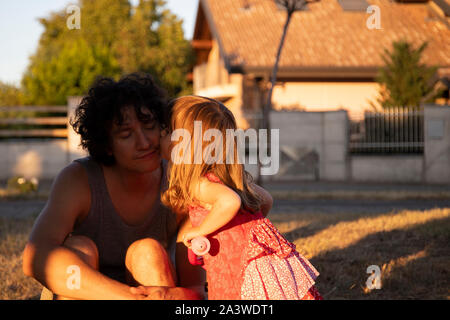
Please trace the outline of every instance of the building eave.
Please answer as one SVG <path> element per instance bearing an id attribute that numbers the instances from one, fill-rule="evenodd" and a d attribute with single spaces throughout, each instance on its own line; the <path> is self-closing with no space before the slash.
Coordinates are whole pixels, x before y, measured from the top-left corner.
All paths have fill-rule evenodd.
<path id="1" fill-rule="evenodd" d="M 286 78 L 297 79 L 307 78 L 310 79 L 323 79 L 327 78 L 332 79 L 373 79 L 376 77 L 379 67 L 375 66 L 361 67 L 312 67 L 286 66 L 284 67 L 280 67 L 277 74 L 278 79 Z M 235 66 L 230 69 L 236 73 L 251 75 L 256 78 L 269 78 L 272 72 L 272 66 L 261 67 L 255 66 Z"/>

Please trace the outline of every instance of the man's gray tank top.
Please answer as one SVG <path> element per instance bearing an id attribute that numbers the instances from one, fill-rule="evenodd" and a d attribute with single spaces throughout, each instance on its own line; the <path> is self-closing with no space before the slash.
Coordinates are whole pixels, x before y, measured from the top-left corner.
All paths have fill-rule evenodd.
<path id="1" fill-rule="evenodd" d="M 160 242 L 168 252 L 173 264 L 175 261 L 175 251 L 177 227 L 175 214 L 162 204 L 159 197 L 152 209 L 147 220 L 142 224 L 138 226 L 131 226 L 126 224 L 118 214 L 111 200 L 106 184 L 102 168 L 100 165 L 89 157 L 74 160 L 82 165 L 85 169 L 87 173 L 91 192 L 91 206 L 87 217 L 73 230 L 72 235 L 81 235 L 86 236 L 93 240 L 97 246 L 99 254 L 99 271 L 109 277 L 121 282 L 125 282 L 125 259 L 127 250 L 130 245 L 137 240 L 145 238 L 152 238 Z M 161 165 L 162 169 L 161 192 L 167 189 L 167 179 L 166 170 L 167 164 L 164 160 Z"/>

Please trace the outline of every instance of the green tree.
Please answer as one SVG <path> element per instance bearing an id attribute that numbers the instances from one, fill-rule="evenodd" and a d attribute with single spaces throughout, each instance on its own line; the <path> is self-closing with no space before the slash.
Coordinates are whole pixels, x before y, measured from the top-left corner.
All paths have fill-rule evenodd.
<path id="1" fill-rule="evenodd" d="M 50 14 L 48 18 L 39 19 L 44 28 L 37 50 L 30 60 L 30 64 L 22 80 L 25 102 L 29 104 L 65 104 L 67 96 L 84 94 L 97 76 L 109 76 L 116 79 L 124 74 L 136 71 L 141 71 L 153 74 L 158 82 L 173 96 L 189 91 L 186 76 L 191 60 L 191 50 L 189 42 L 185 40 L 180 20 L 174 15 L 164 8 L 165 0 L 141 0 L 135 8 L 126 0 L 95 0 L 79 0 L 81 12 L 81 28 L 69 30 L 66 25 L 68 14 L 63 10 Z"/>
<path id="2" fill-rule="evenodd" d="M 193 55 L 190 43 L 184 39 L 184 35 L 182 27 L 182 21 L 168 10 L 163 10 L 161 17 L 161 21 L 157 31 L 158 45 L 158 49 L 153 60 L 155 68 L 156 74 L 160 75 L 161 82 L 171 95 L 180 95 L 192 93 L 192 89 L 187 82 L 186 77 L 193 62 Z"/>
<path id="3" fill-rule="evenodd" d="M 416 49 L 413 48 L 411 44 L 405 41 L 393 42 L 393 48 L 391 52 L 385 49 L 382 58 L 386 66 L 380 69 L 376 79 L 381 86 L 380 97 L 378 101 L 383 108 L 402 107 L 418 107 L 422 104 L 428 102 L 432 102 L 443 93 L 435 88 L 436 72 L 438 68 L 435 66 L 428 66 L 420 62 L 423 51 L 427 48 L 427 43 L 425 42 Z"/>
<path id="4" fill-rule="evenodd" d="M 23 83 L 25 90 L 26 104 L 49 105 L 65 105 L 67 96 L 83 95 L 98 75 L 110 76 L 113 77 L 119 74 L 119 68 L 115 60 L 104 46 L 89 46 L 84 39 L 80 38 L 71 42 L 65 43 L 57 55 L 54 56 L 49 60 L 44 61 L 38 60 L 23 78 Z"/>
<path id="5" fill-rule="evenodd" d="M 172 96 L 191 93 L 192 89 L 188 85 L 186 78 L 189 68 L 193 61 L 193 57 L 190 44 L 184 37 L 182 26 L 182 21 L 168 10 L 164 8 L 165 1 L 159 0 L 152 0 L 150 1 L 141 1 L 135 9 L 130 21 L 126 27 L 121 30 L 120 37 L 121 41 L 116 43 L 116 51 L 118 55 L 119 63 L 123 69 L 124 73 L 139 71 L 147 72 L 157 76 L 157 80 L 168 92 Z"/>
<path id="6" fill-rule="evenodd" d="M 18 106 L 23 104 L 23 97 L 21 92 L 19 88 L 13 85 L 5 83 L 0 81 L 0 107 L 5 106 Z"/>

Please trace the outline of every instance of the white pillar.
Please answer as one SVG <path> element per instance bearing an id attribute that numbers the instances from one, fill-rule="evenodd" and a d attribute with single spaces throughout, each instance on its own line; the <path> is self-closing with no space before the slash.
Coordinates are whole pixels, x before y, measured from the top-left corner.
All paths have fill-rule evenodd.
<path id="1" fill-rule="evenodd" d="M 450 106 L 434 106 L 430 105 L 424 107 L 424 171 L 425 181 L 431 183 L 439 183 L 450 184 Z"/>
<path id="2" fill-rule="evenodd" d="M 68 97 L 67 121 L 67 127 L 68 131 L 67 133 L 68 155 L 68 161 L 69 163 L 76 159 L 84 157 L 89 154 L 81 148 L 80 143 L 80 136 L 75 132 L 70 124 L 70 120 L 74 118 L 76 109 L 80 103 L 83 97 L 79 96 L 75 96 L 71 97 Z"/>

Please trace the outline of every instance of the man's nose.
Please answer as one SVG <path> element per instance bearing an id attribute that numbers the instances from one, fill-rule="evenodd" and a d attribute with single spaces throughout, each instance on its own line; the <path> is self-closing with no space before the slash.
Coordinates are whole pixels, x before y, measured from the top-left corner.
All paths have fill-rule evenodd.
<path id="1" fill-rule="evenodd" d="M 148 149 L 151 145 L 151 141 L 149 133 L 144 130 L 144 128 L 140 127 L 138 131 L 136 145 L 137 143 L 137 149 Z"/>

